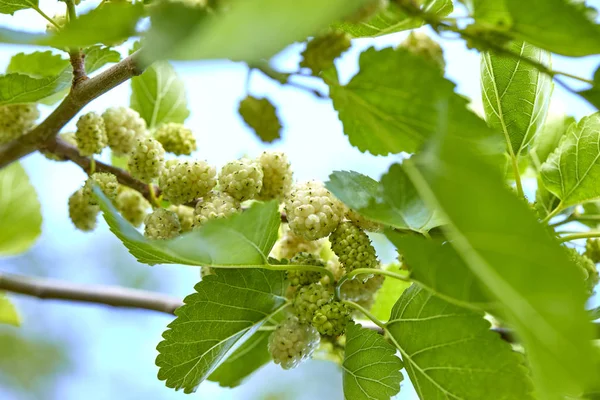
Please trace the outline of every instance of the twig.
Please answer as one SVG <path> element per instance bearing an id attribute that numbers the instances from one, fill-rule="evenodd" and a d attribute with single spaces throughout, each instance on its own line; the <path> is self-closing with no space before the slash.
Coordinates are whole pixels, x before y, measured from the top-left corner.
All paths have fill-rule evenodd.
<path id="1" fill-rule="evenodd" d="M 45 278 L 29 277 L 12 274 L 0 273 L 0 290 L 17 293 L 44 299 L 68 300 L 73 301 L 107 305 L 115 307 L 135 308 L 158 311 L 163 313 L 174 314 L 175 310 L 183 304 L 180 299 L 162 294 L 134 289 L 119 287 L 74 284 Z"/>
<path id="2" fill-rule="evenodd" d="M 92 159 L 81 155 L 76 147 L 73 146 L 58 137 L 53 137 L 45 145 L 46 150 L 62 158 L 70 160 L 82 168 L 86 173 L 90 174 L 92 170 Z M 95 160 L 95 172 L 108 172 L 114 174 L 119 182 L 123 185 L 127 186 L 138 191 L 147 199 L 152 203 L 153 197 L 149 185 L 134 178 L 130 174 L 124 170 Z M 160 189 L 154 186 L 154 192 L 157 196 L 160 195 Z"/>
<path id="3" fill-rule="evenodd" d="M 75 87 L 71 91 L 49 117 L 28 133 L 16 140 L 0 146 L 0 168 L 4 167 L 21 158 L 35 151 L 55 135 L 88 103 L 134 76 L 140 75 L 148 64 L 142 64 L 140 50 L 94 77 L 84 81 Z"/>
<path id="4" fill-rule="evenodd" d="M 69 52 L 70 60 L 73 70 L 73 77 L 72 86 L 77 87 L 85 80 L 89 79 L 86 73 L 85 66 L 85 60 L 84 62 L 85 54 L 79 49 L 71 49 Z"/>
<path id="5" fill-rule="evenodd" d="M 598 231 L 589 231 L 591 232 L 586 232 L 571 234 L 561 237 L 557 240 L 562 243 L 574 240 L 592 238 L 596 238 L 600 237 L 600 232 Z"/>

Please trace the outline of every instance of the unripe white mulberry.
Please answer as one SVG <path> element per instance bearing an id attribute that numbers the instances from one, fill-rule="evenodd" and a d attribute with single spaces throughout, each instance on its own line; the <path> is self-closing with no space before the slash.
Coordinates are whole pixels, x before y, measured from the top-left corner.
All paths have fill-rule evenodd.
<path id="1" fill-rule="evenodd" d="M 321 335 L 330 336 L 337 336 L 341 335 L 345 332 L 346 326 L 351 319 L 351 310 L 343 302 L 333 301 L 318 308 L 315 312 L 311 323 Z"/>
<path id="2" fill-rule="evenodd" d="M 67 132 L 63 133 L 61 133 L 58 137 L 69 144 L 75 147 L 77 146 L 77 143 L 75 137 L 75 133 L 73 132 Z M 44 155 L 47 159 L 55 161 L 65 161 L 68 159 L 61 156 L 59 156 L 48 151 L 42 150 L 40 150 L 40 153 Z"/>
<path id="3" fill-rule="evenodd" d="M 197 149 L 196 140 L 191 130 L 187 128 L 183 125 L 178 123 L 168 123 L 160 126 L 155 133 L 155 138 L 162 144 L 165 151 L 179 155 L 189 155 Z"/>
<path id="4" fill-rule="evenodd" d="M 317 240 L 311 241 L 295 234 L 290 230 L 288 224 L 282 224 L 282 234 L 276 243 L 271 253 L 272 257 L 279 259 L 284 259 L 282 258 L 291 259 L 296 254 L 302 252 L 318 255 L 323 247 L 323 240 Z"/>
<path id="5" fill-rule="evenodd" d="M 439 43 L 432 39 L 426 34 L 422 32 L 411 32 L 407 38 L 401 43 L 399 47 L 407 49 L 409 52 L 422 57 L 428 61 L 435 64 L 443 71 L 445 68 L 445 62 L 442 49 Z"/>
<path id="6" fill-rule="evenodd" d="M 141 117 L 137 111 L 127 107 L 117 107 L 107 109 L 102 115 L 105 124 L 109 147 L 111 148 L 116 155 L 124 155 L 130 153 L 135 145 L 137 138 L 146 135 L 147 126 L 145 120 Z"/>
<path id="7" fill-rule="evenodd" d="M 219 175 L 219 181 L 220 189 L 240 201 L 252 199 L 261 191 L 263 183 L 263 172 L 259 163 L 245 158 L 230 162 L 223 166 Z"/>
<path id="8" fill-rule="evenodd" d="M 152 213 L 147 215 L 144 222 L 145 224 L 145 228 L 144 235 L 150 239 L 157 240 L 164 240 L 173 238 L 179 235 L 181 230 L 181 226 L 177 215 L 173 212 L 162 208 L 158 208 Z"/>
<path id="9" fill-rule="evenodd" d="M 150 207 L 150 203 L 144 198 L 142 194 L 137 191 L 122 186 L 115 201 L 116 208 L 120 211 L 121 215 L 134 226 L 139 227 L 143 222 Z"/>
<path id="10" fill-rule="evenodd" d="M 46 32 L 50 34 L 54 34 L 58 33 L 59 29 L 59 27 L 62 28 L 66 25 L 67 21 L 67 16 L 64 14 L 57 14 L 51 19 L 56 23 L 54 24 L 48 22 L 46 26 Z"/>
<path id="11" fill-rule="evenodd" d="M 167 209 L 173 212 L 177 215 L 180 222 L 181 228 L 182 233 L 191 231 L 193 226 L 194 220 L 194 208 L 188 206 L 182 205 L 172 205 Z"/>
<path id="12" fill-rule="evenodd" d="M 313 283 L 307 286 L 303 286 L 297 291 L 293 301 L 294 311 L 295 314 L 301 322 L 308 323 L 312 321 L 314 314 L 318 308 L 325 304 L 329 303 L 333 298 L 333 292 L 328 288 L 317 283 Z"/>
<path id="13" fill-rule="evenodd" d="M 584 255 L 594 262 L 595 263 L 596 263 L 600 262 L 600 239 L 596 238 L 588 238 L 586 242 L 585 251 Z"/>
<path id="14" fill-rule="evenodd" d="M 71 195 L 68 201 L 69 217 L 77 229 L 84 231 L 92 231 L 96 226 L 97 216 L 100 210 L 98 206 L 90 204 L 90 197 L 84 193 L 84 189 L 81 188 Z"/>
<path id="15" fill-rule="evenodd" d="M 323 35 L 317 36 L 308 42 L 306 48 L 302 53 L 303 59 L 299 66 L 308 68 L 312 71 L 313 75 L 317 75 L 323 71 L 333 67 L 335 59 L 351 47 L 351 37 L 348 33 L 341 31 L 333 31 Z"/>
<path id="16" fill-rule="evenodd" d="M 341 264 L 348 273 L 358 268 L 376 268 L 378 264 L 376 253 L 367 234 L 359 228 L 354 225 L 350 222 L 342 222 L 338 227 L 329 237 L 332 249 L 338 257 Z"/>
<path id="17" fill-rule="evenodd" d="M 280 364 L 283 369 L 290 369 L 295 367 L 310 357 L 319 345 L 320 341 L 320 337 L 316 329 L 309 325 L 300 323 L 296 317 L 290 316 L 281 322 L 269 337 L 268 348 L 276 364 Z"/>
<path id="18" fill-rule="evenodd" d="M 212 191 L 197 202 L 194 212 L 194 227 L 198 227 L 210 220 L 221 218 L 226 218 L 241 210 L 240 202 L 226 193 L 216 191 Z"/>
<path id="19" fill-rule="evenodd" d="M 0 144 L 7 143 L 20 137 L 32 128 L 39 116 L 39 112 L 36 104 L 12 104 L 10 105 L 0 106 Z"/>
<path id="20" fill-rule="evenodd" d="M 115 175 L 109 173 L 99 172 L 91 175 L 86 181 L 84 188 L 84 193 L 90 200 L 91 204 L 97 204 L 96 198 L 92 190 L 92 185 L 94 182 L 111 201 L 116 199 L 118 193 L 119 185 L 118 181 Z"/>
<path id="21" fill-rule="evenodd" d="M 287 278 L 291 286 L 306 285 L 317 282 L 321 279 L 321 273 L 316 271 L 292 270 L 287 270 Z M 308 253 L 298 253 L 290 260 L 290 264 L 295 265 L 304 265 L 319 266 L 324 268 L 325 264 L 319 259 L 313 255 Z"/>
<path id="22" fill-rule="evenodd" d="M 138 138 L 128 161 L 128 166 L 131 173 L 134 177 L 143 181 L 149 183 L 154 179 L 158 177 L 164 166 L 164 150 L 159 142 L 149 137 L 142 138 Z"/>
<path id="23" fill-rule="evenodd" d="M 586 288 L 589 294 L 592 294 L 596 285 L 598 284 L 599 280 L 599 274 L 596 268 L 595 264 L 591 259 L 584 255 L 579 253 L 576 249 L 572 248 L 568 248 L 564 247 L 571 260 L 578 268 L 585 282 Z"/>
<path id="24" fill-rule="evenodd" d="M 369 220 L 353 210 L 348 208 L 346 211 L 346 218 L 352 222 L 355 225 L 361 229 L 371 232 L 382 232 L 384 228 L 383 224 Z"/>
<path id="25" fill-rule="evenodd" d="M 204 161 L 180 161 L 175 163 L 168 163 L 166 167 L 160 172 L 159 185 L 167 199 L 174 204 L 182 204 L 190 202 L 209 193 L 216 185 L 216 169 Z"/>
<path id="26" fill-rule="evenodd" d="M 290 228 L 295 234 L 310 240 L 314 240 L 327 236 L 336 229 L 343 215 L 343 209 L 340 202 L 327 190 L 321 182 L 311 181 L 294 185 L 285 203 L 285 210 Z"/>
<path id="27" fill-rule="evenodd" d="M 372 277 L 364 281 L 358 277 L 354 279 L 345 281 L 341 288 L 341 295 L 345 300 L 356 301 L 366 301 L 374 297 L 375 293 L 380 289 L 383 284 L 385 278 L 381 275 L 377 274 Z"/>
<path id="28" fill-rule="evenodd" d="M 81 155 L 88 156 L 95 154 L 100 154 L 107 145 L 108 141 L 104 121 L 101 116 L 100 116 L 94 112 L 90 112 L 80 117 L 77 123 L 77 130 L 75 134 L 77 145 Z"/>
<path id="29" fill-rule="evenodd" d="M 292 183 L 292 172 L 291 167 L 286 155 L 281 152 L 270 152 L 264 151 L 258 159 L 263 172 L 262 188 L 257 198 L 261 200 L 269 200 L 274 199 L 283 200 L 290 190 Z"/>

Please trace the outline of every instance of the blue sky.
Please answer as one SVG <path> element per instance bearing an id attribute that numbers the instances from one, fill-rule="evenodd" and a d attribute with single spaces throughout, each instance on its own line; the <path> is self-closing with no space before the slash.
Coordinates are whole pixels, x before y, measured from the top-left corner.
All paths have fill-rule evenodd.
<path id="1" fill-rule="evenodd" d="M 188 62 L 174 65 L 186 83 L 188 102 L 192 114 L 186 123 L 195 133 L 199 146 L 193 157 L 205 159 L 218 167 L 242 155 L 256 156 L 265 148 L 285 151 L 291 160 L 297 180 L 324 179 L 334 170 L 352 169 L 378 178 L 390 164 L 399 160 L 401 156 L 379 157 L 361 153 L 349 144 L 330 101 L 316 99 L 311 95 L 293 88 L 284 88 L 256 74 L 251 78 L 250 92 L 255 95 L 265 95 L 276 103 L 284 126 L 283 139 L 270 147 L 260 143 L 242 122 L 236 111 L 239 100 L 245 96 L 246 69 L 243 65 L 229 62 Z M 40 301 L 16 296 L 24 321 L 21 330 L 25 335 L 50 337 L 68 341 L 73 348 L 74 357 L 71 369 L 57 378 L 56 397 L 67 400 L 80 398 L 101 399 L 111 398 L 128 399 L 147 397 L 154 399 L 183 398 L 184 394 L 173 392 L 156 379 L 155 347 L 170 317 L 141 311 L 118 311 L 101 307 Z M 198 270 L 190 267 L 166 266 L 149 267 L 137 264 L 102 222 L 96 232 L 89 234 L 78 232 L 71 226 L 67 213 L 67 197 L 83 183 L 84 175 L 74 164 L 50 162 L 37 153 L 26 158 L 23 163 L 40 195 L 44 220 L 42 236 L 28 255 L 0 260 L 0 269 L 4 271 L 30 271 L 75 282 L 113 284 L 122 283 L 119 270 L 127 268 L 129 282 L 132 274 L 142 280 L 142 286 L 181 297 L 191 292 L 198 279 Z M 234 390 L 221 389 L 214 383 L 204 383 L 193 397 L 209 396 L 221 399 L 258 399 L 270 394 L 277 398 L 288 399 L 341 398 L 341 375 L 336 366 L 327 362 L 315 361 L 303 365 L 292 373 L 284 372 L 272 365 L 253 376 L 244 387 Z M 456 83 L 458 92 L 472 99 L 476 110 L 480 101 L 478 53 L 465 48 L 463 41 L 446 39 L 442 41 L 447 63 L 447 77 Z M 358 53 L 371 46 L 380 48 L 398 45 L 407 34 L 399 33 L 376 39 L 356 40 L 352 48 L 338 63 L 342 80 L 348 80 L 358 69 Z M 551 112 L 564 112 L 579 118 L 594 111 L 589 105 L 556 86 Z M 43 32 L 46 21 L 33 11 L 21 11 L 12 16 L 0 15 L 0 26 Z M 552 67 L 590 78 L 600 61 L 598 57 L 575 59 L 554 56 Z M 130 86 L 125 84 L 89 104 L 83 111 L 103 111 L 106 107 L 128 105 Z M 274 65 L 286 69 L 296 68 L 300 46 L 293 46 L 275 59 Z M 0 47 L 0 68 L 5 68 L 14 53 L 35 49 L 7 45 Z M 39 5 L 50 15 L 63 10 L 64 3 L 42 0 Z M 415 399 L 413 392 L 404 384 L 401 399 Z M 389 248 L 382 248 L 383 259 L 394 255 Z M 36 397 L 17 395 L 16 400 Z M 86 7 L 95 3 L 87 0 L 81 6 Z M 598 8 L 600 0 L 588 2 Z M 65 130 L 74 129 L 74 119 Z M 43 111 L 45 116 L 51 110 L 46 107 Z"/>

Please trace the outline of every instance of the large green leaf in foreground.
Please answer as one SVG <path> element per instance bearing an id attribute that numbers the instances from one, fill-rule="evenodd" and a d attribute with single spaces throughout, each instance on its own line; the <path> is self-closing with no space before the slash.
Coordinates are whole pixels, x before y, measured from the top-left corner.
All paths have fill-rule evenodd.
<path id="1" fill-rule="evenodd" d="M 445 233 L 460 256 L 494 300 L 501 304 L 503 316 L 514 329 L 524 344 L 540 396 L 545 399 L 558 399 L 565 395 L 584 391 L 596 381 L 594 351 L 591 344 L 592 330 L 584 309 L 586 298 L 583 281 L 577 268 L 568 258 L 556 239 L 550 235 L 546 226 L 540 224 L 530 207 L 507 187 L 499 171 L 490 166 L 488 161 L 451 135 L 441 135 L 426 152 L 404 163 L 405 169 L 424 199 L 433 207 L 437 207 L 447 218 Z"/>
<path id="2" fill-rule="evenodd" d="M 157 347 L 159 354 L 155 362 L 159 368 L 158 379 L 166 381 L 166 386 L 190 393 L 216 369 L 230 353 L 243 344 L 266 321 L 279 312 L 286 303 L 284 293 L 287 286 L 284 272 L 253 269 L 249 270 L 219 270 L 216 275 L 207 276 L 195 286 L 196 293 L 189 295 L 184 301 L 184 305 L 175 311 L 177 317 L 163 334 L 164 339 Z"/>

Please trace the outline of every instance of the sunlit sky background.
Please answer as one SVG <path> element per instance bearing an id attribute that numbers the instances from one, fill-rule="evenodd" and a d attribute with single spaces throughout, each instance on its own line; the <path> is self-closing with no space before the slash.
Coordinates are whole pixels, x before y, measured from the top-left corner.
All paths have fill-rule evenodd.
<path id="1" fill-rule="evenodd" d="M 23 323 L 20 329 L 0 325 L 0 398 L 15 399 L 170 399 L 187 397 L 166 388 L 156 377 L 155 347 L 171 317 L 151 312 L 113 309 L 103 307 L 36 300 L 20 296 L 12 296 L 22 313 Z M 297 180 L 316 179 L 325 180 L 333 170 L 353 169 L 377 178 L 400 156 L 377 157 L 361 153 L 349 144 L 330 101 L 320 100 L 305 92 L 292 88 L 283 88 L 255 73 L 251 78 L 250 93 L 260 96 L 265 95 L 276 103 L 284 126 L 283 139 L 268 147 L 256 139 L 236 113 L 238 103 L 245 95 L 247 70 L 243 65 L 229 62 L 173 63 L 186 84 L 190 116 L 186 123 L 195 133 L 200 148 L 193 157 L 205 159 L 218 167 L 242 155 L 256 156 L 265 148 L 284 151 L 289 155 Z M 136 263 L 101 220 L 98 229 L 90 234 L 81 233 L 72 227 L 67 214 L 67 199 L 82 183 L 86 177 L 77 166 L 67 163 L 54 163 L 35 153 L 22 161 L 40 195 L 44 220 L 42 236 L 27 255 L 0 260 L 0 270 L 46 276 L 84 283 L 117 284 L 155 290 L 182 297 L 191 292 L 198 279 L 198 270 L 190 267 L 168 266 L 150 267 Z M 247 399 L 341 399 L 341 372 L 335 364 L 312 360 L 292 372 L 284 372 L 277 366 L 269 365 L 253 376 L 242 386 L 233 390 L 220 388 L 216 383 L 204 382 L 192 398 Z M 447 77 L 456 83 L 458 92 L 472 99 L 476 110 L 480 108 L 479 57 L 475 51 L 468 51 L 461 40 L 441 40 L 447 63 Z M 398 45 L 408 33 L 398 33 L 381 38 L 356 40 L 352 49 L 338 62 L 342 82 L 357 73 L 359 53 L 370 46 L 381 48 Z M 594 111 L 587 103 L 555 86 L 552 113 L 562 112 L 579 118 Z M 32 31 L 43 31 L 47 22 L 34 11 L 19 11 L 14 16 L 0 15 L 0 26 Z M 600 61 L 598 57 L 571 59 L 554 56 L 552 68 L 591 78 Z M 90 104 L 82 111 L 103 111 L 106 107 L 128 105 L 130 85 L 124 84 Z M 302 45 L 296 45 L 279 55 L 273 63 L 278 68 L 293 70 L 297 65 Z M 14 53 L 35 51 L 32 47 L 2 45 L 0 49 L 0 67 L 3 71 Z M 64 12 L 64 3 L 41 0 L 40 7 L 50 15 Z M 399 399 L 417 398 L 406 378 Z M 375 236 L 384 260 L 390 261 L 394 252 Z M 26 338 L 28 345 L 7 345 L 17 335 Z M 79 8 L 84 10 L 98 3 L 86 0 Z M 40 351 L 40 342 L 57 353 Z M 124 55 L 130 46 L 129 42 L 120 48 Z M 598 9 L 600 0 L 587 1 Z M 464 9 L 458 8 L 455 14 L 464 15 Z M 65 129 L 74 129 L 74 119 Z M 42 114 L 47 115 L 51 108 L 45 107 Z"/>

